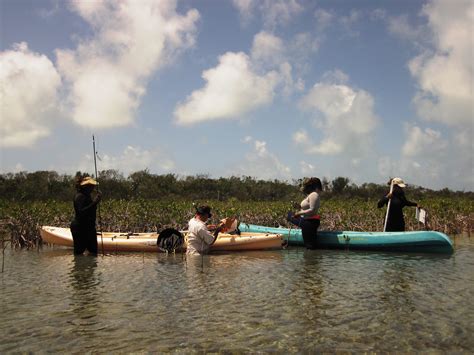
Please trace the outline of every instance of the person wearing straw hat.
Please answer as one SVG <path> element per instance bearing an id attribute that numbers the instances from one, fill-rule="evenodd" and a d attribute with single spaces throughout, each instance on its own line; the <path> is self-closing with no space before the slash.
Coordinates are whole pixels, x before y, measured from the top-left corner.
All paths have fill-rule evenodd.
<path id="1" fill-rule="evenodd" d="M 299 226 L 302 230 L 302 235 L 305 247 L 309 249 L 315 249 L 316 245 L 317 231 L 320 225 L 320 217 L 318 213 L 320 206 L 320 195 L 322 191 L 322 184 L 319 178 L 315 177 L 310 177 L 312 178 L 305 179 L 300 190 L 307 195 L 300 205 L 300 210 L 294 213 L 288 211 L 287 220 L 293 224 Z"/>
<path id="2" fill-rule="evenodd" d="M 98 250 L 96 224 L 96 214 L 97 206 L 101 199 L 101 194 L 98 190 L 96 196 L 92 199 L 92 192 L 98 184 L 96 180 L 89 176 L 82 176 L 78 175 L 76 179 L 76 188 L 77 192 L 75 196 L 73 205 L 74 205 L 75 216 L 71 223 L 70 227 L 73 238 L 74 250 L 74 254 L 77 255 L 83 254 L 87 249 L 90 254 L 96 255 Z"/>
<path id="3" fill-rule="evenodd" d="M 212 244 L 216 241 L 218 235 L 222 228 L 222 225 L 217 226 L 212 234 L 205 223 L 212 217 L 211 208 L 207 205 L 196 207 L 195 216 L 190 220 L 188 224 L 187 247 L 187 254 L 194 255 L 200 255 L 208 253 Z"/>
<path id="4" fill-rule="evenodd" d="M 387 205 L 387 213 L 385 225 L 385 231 L 405 231 L 405 223 L 403 213 L 403 208 L 406 206 L 413 206 L 420 207 L 416 202 L 412 202 L 406 199 L 405 194 L 403 188 L 407 187 L 402 178 L 397 177 L 392 179 L 388 183 L 391 187 L 390 192 L 379 200 L 377 206 L 378 208 L 382 208 L 385 205 Z"/>

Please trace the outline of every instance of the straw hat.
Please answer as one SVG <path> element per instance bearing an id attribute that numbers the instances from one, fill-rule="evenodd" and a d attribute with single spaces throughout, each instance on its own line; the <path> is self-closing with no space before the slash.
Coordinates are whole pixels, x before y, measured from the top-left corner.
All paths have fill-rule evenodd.
<path id="1" fill-rule="evenodd" d="M 90 176 L 86 176 L 88 177 L 83 178 L 81 182 L 80 181 L 80 186 L 89 185 L 98 185 L 98 182 L 91 177 Z"/>
<path id="2" fill-rule="evenodd" d="M 406 185 L 402 179 L 398 177 L 391 179 L 391 183 L 393 183 L 393 185 L 397 185 L 403 188 L 407 186 Z"/>

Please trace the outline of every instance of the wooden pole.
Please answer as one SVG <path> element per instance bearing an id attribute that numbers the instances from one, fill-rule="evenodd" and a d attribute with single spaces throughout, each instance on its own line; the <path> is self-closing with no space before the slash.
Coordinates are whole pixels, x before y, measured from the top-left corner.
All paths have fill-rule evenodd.
<path id="1" fill-rule="evenodd" d="M 391 195 L 389 199 L 387 207 L 386 215 L 385 219 L 383 232 L 387 231 L 386 230 L 388 219 L 389 212 L 391 203 L 392 196 L 391 194 L 393 193 L 393 179 L 391 180 L 390 189 L 390 195 Z"/>

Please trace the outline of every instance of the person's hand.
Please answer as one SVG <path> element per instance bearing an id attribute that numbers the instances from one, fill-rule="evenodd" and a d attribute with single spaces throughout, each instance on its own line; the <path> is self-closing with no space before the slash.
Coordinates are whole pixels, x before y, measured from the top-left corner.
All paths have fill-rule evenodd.
<path id="1" fill-rule="evenodd" d="M 94 201 L 96 204 L 100 202 L 102 198 L 102 193 L 98 190 L 94 199 Z"/>
<path id="2" fill-rule="evenodd" d="M 385 196 L 389 199 L 393 198 L 392 197 L 392 192 L 390 192 Z"/>
<path id="3" fill-rule="evenodd" d="M 215 230 L 213 234 L 216 239 L 218 235 L 221 231 L 223 226 L 218 226 Z"/>
<path id="4" fill-rule="evenodd" d="M 290 219 L 293 218 L 294 214 L 294 212 L 290 211 L 289 211 L 287 213 L 287 221 L 288 221 L 292 220 Z"/>

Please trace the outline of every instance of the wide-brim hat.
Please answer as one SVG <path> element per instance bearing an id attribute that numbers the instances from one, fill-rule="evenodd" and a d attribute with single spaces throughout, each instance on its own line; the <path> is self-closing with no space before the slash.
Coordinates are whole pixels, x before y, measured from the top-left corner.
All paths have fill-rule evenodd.
<path id="1" fill-rule="evenodd" d="M 393 185 L 397 185 L 403 188 L 407 186 L 406 185 L 402 179 L 397 177 L 391 180 L 391 182 Z"/>
<path id="2" fill-rule="evenodd" d="M 91 185 L 98 185 L 98 182 L 91 177 L 86 177 L 80 182 L 80 186 Z"/>

